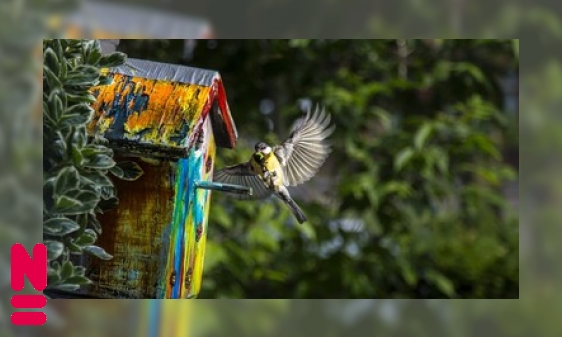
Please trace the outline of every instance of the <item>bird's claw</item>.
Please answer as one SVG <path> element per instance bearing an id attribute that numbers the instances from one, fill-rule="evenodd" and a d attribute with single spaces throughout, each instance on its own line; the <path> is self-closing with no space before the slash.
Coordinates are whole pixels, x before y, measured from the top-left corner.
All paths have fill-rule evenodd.
<path id="1" fill-rule="evenodd" d="M 265 171 L 264 174 L 264 178 L 267 179 L 271 177 L 276 177 L 277 175 L 276 171 Z"/>

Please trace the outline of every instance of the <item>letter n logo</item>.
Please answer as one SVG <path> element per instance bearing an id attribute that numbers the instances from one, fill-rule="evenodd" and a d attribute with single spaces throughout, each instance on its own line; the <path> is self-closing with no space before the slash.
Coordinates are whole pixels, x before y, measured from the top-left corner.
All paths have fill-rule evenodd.
<path id="1" fill-rule="evenodd" d="M 45 245 L 41 243 L 36 244 L 33 249 L 33 258 L 28 254 L 23 245 L 16 243 L 11 248 L 11 286 L 13 291 L 18 292 L 24 290 L 24 280 L 26 276 L 33 287 L 36 291 L 41 292 L 47 287 L 47 249 Z M 38 308 L 43 308 L 46 304 L 46 297 L 42 294 L 30 295 L 18 294 L 12 297 L 11 302 L 12 306 L 17 309 Z M 12 324 L 17 325 L 42 325 L 46 322 L 47 318 L 44 312 L 32 311 L 22 311 L 18 312 L 14 312 L 11 317 Z"/>

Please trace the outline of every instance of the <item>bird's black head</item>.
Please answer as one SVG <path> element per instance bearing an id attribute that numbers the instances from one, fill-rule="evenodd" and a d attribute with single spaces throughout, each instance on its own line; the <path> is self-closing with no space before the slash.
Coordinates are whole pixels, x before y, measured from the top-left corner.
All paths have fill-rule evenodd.
<path id="1" fill-rule="evenodd" d="M 266 155 L 271 153 L 272 152 L 272 148 L 266 143 L 262 142 L 260 142 L 255 145 L 255 151 Z"/>
<path id="2" fill-rule="evenodd" d="M 255 151 L 257 152 L 261 152 L 265 150 L 265 149 L 269 147 L 269 145 L 263 142 L 258 142 L 260 143 L 256 143 L 255 147 Z"/>

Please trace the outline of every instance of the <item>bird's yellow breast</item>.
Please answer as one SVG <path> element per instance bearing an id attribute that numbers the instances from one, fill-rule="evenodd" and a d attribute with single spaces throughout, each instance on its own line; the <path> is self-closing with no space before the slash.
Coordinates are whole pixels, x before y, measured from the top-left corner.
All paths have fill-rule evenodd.
<path id="1" fill-rule="evenodd" d="M 273 184 L 277 186 L 283 185 L 283 181 L 284 177 L 282 168 L 276 156 L 272 153 L 265 155 L 261 156 L 252 155 L 251 163 L 254 169 L 260 176 L 264 177 L 264 168 L 271 173 L 275 172 L 275 176 L 273 178 Z"/>

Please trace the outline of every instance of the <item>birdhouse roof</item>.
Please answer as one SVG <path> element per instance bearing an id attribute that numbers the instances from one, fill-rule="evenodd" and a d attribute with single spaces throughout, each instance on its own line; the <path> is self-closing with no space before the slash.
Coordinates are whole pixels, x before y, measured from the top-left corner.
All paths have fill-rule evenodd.
<path id="1" fill-rule="evenodd" d="M 217 146 L 232 148 L 236 145 L 237 131 L 229 109 L 222 80 L 219 73 L 215 71 L 136 59 L 128 59 L 124 65 L 103 71 L 112 79 L 112 84 L 96 87 L 93 92 L 97 99 L 93 106 L 95 115 L 89 127 L 91 133 L 103 135 L 115 147 L 131 154 L 152 157 L 186 157 L 189 149 L 194 144 L 206 118 L 209 117 Z"/>

